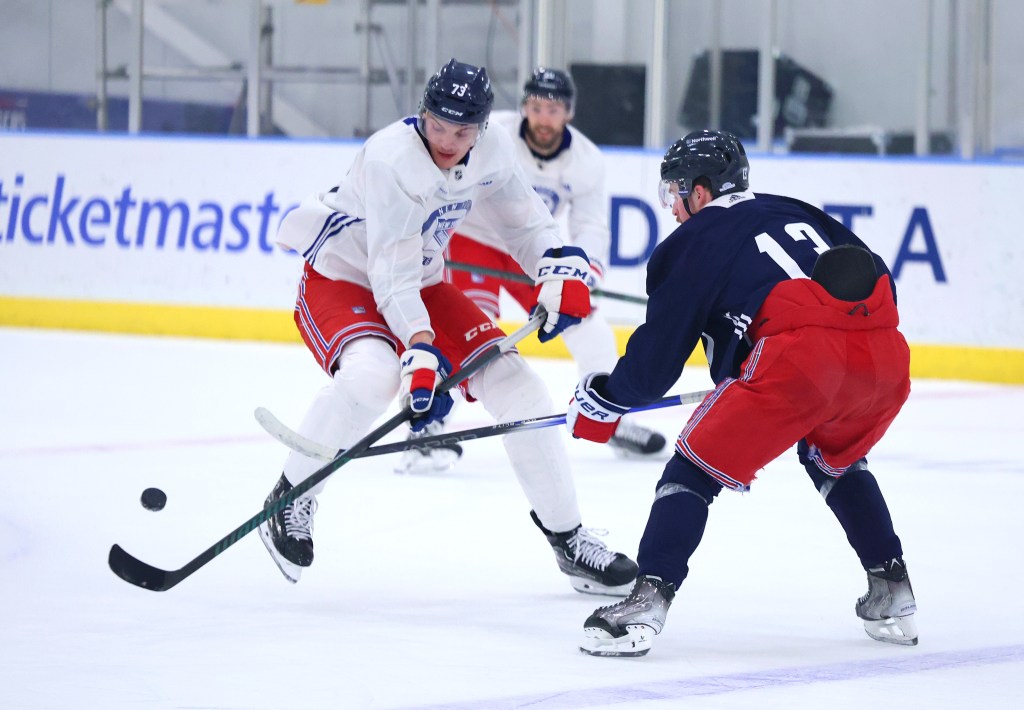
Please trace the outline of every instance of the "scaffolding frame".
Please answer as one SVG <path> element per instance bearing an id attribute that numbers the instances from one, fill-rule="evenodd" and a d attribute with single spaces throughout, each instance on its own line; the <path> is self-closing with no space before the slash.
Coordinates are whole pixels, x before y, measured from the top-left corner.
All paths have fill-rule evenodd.
<path id="1" fill-rule="evenodd" d="M 384 0 L 360 0 L 356 32 L 362 34 L 360 66 L 277 66 L 272 63 L 273 14 L 267 0 L 249 0 L 250 15 L 246 61 L 217 66 L 171 67 L 146 67 L 143 60 L 147 0 L 97 0 L 97 128 L 103 132 L 108 126 L 108 80 L 129 81 L 129 133 L 140 132 L 144 79 L 241 81 L 246 90 L 246 135 L 257 138 L 271 125 L 273 82 L 311 81 L 357 83 L 364 87 L 363 136 L 371 133 L 371 89 L 386 83 L 401 114 L 403 102 L 415 107 L 421 87 L 422 68 L 438 66 L 438 33 L 442 0 L 391 0 L 392 4 L 405 3 L 409 28 L 422 25 L 424 32 L 409 32 L 402 72 L 390 49 L 384 27 L 373 21 L 372 7 Z M 951 48 L 950 67 L 959 55 L 963 65 L 959 76 L 951 78 L 949 115 L 954 116 L 960 154 L 966 158 L 992 153 L 992 79 L 991 74 L 992 0 L 945 0 L 951 23 Z M 504 4 L 518 5 L 520 21 L 516 77 L 520 85 L 538 64 L 566 65 L 568 40 L 567 0 L 504 0 Z M 662 148 L 666 121 L 666 82 L 669 0 L 651 0 L 649 4 L 652 31 L 645 94 L 647 117 L 644 128 L 644 146 Z M 778 0 L 762 0 L 763 9 L 758 81 L 757 148 L 765 153 L 773 151 L 775 103 L 775 59 L 777 51 Z M 935 5 L 944 0 L 919 0 L 924 39 L 920 48 L 915 103 L 914 145 L 917 156 L 929 154 Z M 107 52 L 107 11 L 115 3 L 130 14 L 130 60 L 127 66 L 110 69 Z M 722 89 L 721 51 L 722 15 L 720 8 L 713 12 L 709 43 L 711 80 L 710 115 L 712 128 L 720 121 Z M 371 65 L 374 48 L 384 66 L 378 70 Z M 971 88 L 956 99 L 956 88 L 961 83 Z"/>

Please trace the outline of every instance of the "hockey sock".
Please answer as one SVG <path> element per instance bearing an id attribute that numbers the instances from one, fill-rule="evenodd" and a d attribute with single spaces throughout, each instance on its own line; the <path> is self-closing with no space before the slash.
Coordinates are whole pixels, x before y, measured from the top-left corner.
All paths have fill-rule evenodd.
<path id="1" fill-rule="evenodd" d="M 637 560 L 640 575 L 656 576 L 679 587 L 688 574 L 688 561 L 702 539 L 708 517 L 710 504 L 721 490 L 720 485 L 677 453 L 668 463 L 658 487 L 657 492 L 639 548 Z"/>
<path id="2" fill-rule="evenodd" d="M 894 531 L 892 520 L 885 500 L 874 476 L 866 468 L 848 472 L 839 478 L 826 497 L 826 502 L 842 526 L 850 543 L 865 569 L 877 566 L 902 555 L 901 541 Z"/>

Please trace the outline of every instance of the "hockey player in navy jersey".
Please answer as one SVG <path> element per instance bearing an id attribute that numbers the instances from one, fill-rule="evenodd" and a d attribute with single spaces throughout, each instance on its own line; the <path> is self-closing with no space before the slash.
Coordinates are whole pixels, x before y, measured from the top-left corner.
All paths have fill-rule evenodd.
<path id="1" fill-rule="evenodd" d="M 745 492 L 759 470 L 796 444 L 799 460 L 841 525 L 867 573 L 869 590 L 854 606 L 869 636 L 877 641 L 916 645 L 915 600 L 889 510 L 865 457 L 882 436 L 909 396 L 909 348 L 899 331 L 894 284 L 886 266 L 852 232 L 820 210 L 797 199 L 749 192 L 748 163 L 742 144 L 729 133 L 699 130 L 672 144 L 661 165 L 661 199 L 682 225 L 657 247 L 647 267 L 647 321 L 637 328 L 612 373 L 591 373 L 580 381 L 570 406 L 567 427 L 575 437 L 606 443 L 623 411 L 658 400 L 678 379 L 689 353 L 702 341 L 716 387 L 690 418 L 677 439 L 674 453 L 659 482 L 638 553 L 640 573 L 629 598 L 618 604 L 597 609 L 585 622 L 581 650 L 592 655 L 635 656 L 647 653 L 654 637 L 661 632 L 673 597 L 688 573 L 688 561 L 702 539 L 711 503 L 723 488 Z"/>
<path id="2" fill-rule="evenodd" d="M 444 417 L 453 405 L 450 393 L 435 394 L 437 384 L 506 336 L 455 286 L 442 282 L 443 252 L 452 231 L 477 203 L 490 203 L 511 251 L 538 283 L 538 302 L 548 315 L 539 334 L 543 343 L 589 314 L 588 260 L 583 249 L 563 245 L 555 221 L 515 164 L 510 137 L 501 131 L 486 131 L 494 96 L 485 69 L 452 60 L 428 80 L 418 115 L 395 122 L 370 136 L 337 186 L 309 197 L 283 219 L 276 241 L 305 258 L 294 315 L 301 337 L 331 381 L 314 399 L 298 432 L 335 450 L 349 448 L 361 439 L 396 397 L 414 412 L 414 430 Z M 625 595 L 636 576 L 636 563 L 609 548 L 582 525 L 565 445 L 558 430 L 549 429 L 508 435 L 504 443 L 515 474 L 531 507 L 531 517 L 555 552 L 558 565 L 578 591 Z M 515 351 L 506 352 L 459 386 L 466 398 L 478 400 L 499 423 L 546 415 L 555 409 L 544 383 Z M 260 525 L 260 536 L 280 570 L 294 583 L 313 560 L 312 524 L 321 483 Z M 320 468 L 323 462 L 292 452 L 267 502 L 281 497 Z"/>

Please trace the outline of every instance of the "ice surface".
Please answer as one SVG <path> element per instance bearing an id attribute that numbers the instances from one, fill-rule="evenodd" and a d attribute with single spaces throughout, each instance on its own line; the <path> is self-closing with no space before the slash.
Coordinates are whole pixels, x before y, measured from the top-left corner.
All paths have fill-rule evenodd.
<path id="1" fill-rule="evenodd" d="M 467 443 L 459 466 L 444 475 L 398 476 L 391 456 L 350 462 L 330 479 L 316 519 L 317 562 L 296 586 L 286 583 L 253 533 L 168 593 L 141 591 L 112 575 L 105 560 L 113 542 L 157 567 L 178 568 L 256 513 L 280 473 L 285 450 L 262 432 L 251 413 L 260 404 L 295 425 L 324 377 L 303 347 L 0 329 L 0 704 L 5 708 L 676 708 L 1018 708 L 1024 697 L 1024 555 L 1022 422 L 1024 387 L 918 380 L 907 407 L 869 459 L 891 506 L 917 594 L 921 645 L 910 649 L 870 641 L 852 610 L 866 586 L 864 575 L 841 530 L 790 453 L 767 467 L 748 495 L 724 493 L 712 507 L 708 530 L 662 634 L 647 658 L 588 658 L 576 650 L 583 619 L 607 598 L 578 595 L 558 571 L 496 439 Z M 663 462 L 623 462 L 599 444 L 568 441 L 586 526 L 608 528 L 608 545 L 634 555 Z M 536 359 L 556 402 L 567 401 L 577 376 L 571 361 Z M 640 421 L 674 438 L 693 406 L 644 413 Z M 452 428 L 490 424 L 481 406 L 459 404 Z M 159 514 L 142 508 L 138 496 L 151 485 L 168 492 L 168 506 Z M 674 392 L 707 387 L 703 373 L 686 373 Z"/>

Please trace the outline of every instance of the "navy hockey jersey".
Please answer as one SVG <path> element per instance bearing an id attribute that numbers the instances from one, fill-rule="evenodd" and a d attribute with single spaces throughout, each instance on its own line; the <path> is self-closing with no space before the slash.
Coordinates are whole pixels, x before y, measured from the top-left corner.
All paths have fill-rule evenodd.
<path id="1" fill-rule="evenodd" d="M 625 352 L 602 388 L 605 397 L 628 408 L 648 404 L 662 397 L 678 380 L 687 357 L 702 341 L 714 383 L 739 375 L 739 367 L 753 347 L 745 331 L 767 295 L 776 284 L 786 279 L 809 277 L 818 255 L 834 245 L 851 244 L 867 248 L 850 230 L 818 208 L 793 198 L 752 192 L 740 192 L 719 196 L 679 227 L 655 249 L 648 265 L 646 286 L 649 300 L 646 321 L 631 335 Z M 874 256 L 879 276 L 890 272 L 878 255 Z"/>

